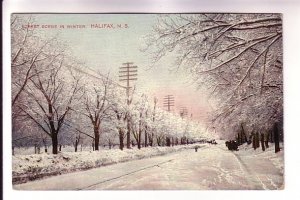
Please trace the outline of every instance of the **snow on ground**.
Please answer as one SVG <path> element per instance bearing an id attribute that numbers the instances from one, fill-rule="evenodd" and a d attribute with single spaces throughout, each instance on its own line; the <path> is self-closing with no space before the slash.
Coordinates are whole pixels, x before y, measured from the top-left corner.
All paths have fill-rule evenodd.
<path id="1" fill-rule="evenodd" d="M 251 145 L 245 144 L 239 147 L 240 151 L 229 151 L 223 141 L 218 141 L 218 145 L 198 144 L 169 147 L 149 147 L 139 150 L 135 148 L 131 149 L 126 149 L 122 151 L 117 149 L 96 151 L 72 152 L 64 152 L 57 155 L 48 154 L 22 155 L 13 156 L 13 181 L 16 189 L 40 189 L 44 190 L 53 189 L 139 189 L 283 189 L 284 185 L 284 156 L 283 145 L 281 144 L 282 150 L 275 154 L 273 143 L 266 151 L 262 151 L 261 148 L 254 150 Z M 44 177 L 59 174 L 64 175 L 50 177 L 35 181 L 30 181 L 24 184 L 16 184 Z M 201 146 L 196 154 L 193 149 L 196 145 Z M 78 171 L 73 173 L 68 172 Z"/>
<path id="2" fill-rule="evenodd" d="M 13 176 L 13 183 L 23 183 L 32 180 L 42 178 L 48 176 L 56 175 L 80 170 L 84 170 L 126 161 L 147 158 L 154 156 L 163 155 L 174 152 L 186 149 L 195 148 L 195 146 L 199 146 L 199 144 L 194 144 L 192 145 L 184 145 L 169 147 L 150 147 L 139 149 L 135 148 L 122 150 L 117 149 L 94 151 L 70 152 L 61 152 L 56 155 L 50 153 L 46 153 L 26 155 L 17 155 L 13 156 L 12 162 Z M 202 147 L 208 144 L 201 144 Z"/>
<path id="3" fill-rule="evenodd" d="M 79 171 L 28 182 L 27 183 L 14 185 L 14 189 L 21 190 L 184 190 L 263 190 L 272 190 L 283 189 L 284 185 L 284 177 L 280 170 L 275 167 L 272 160 L 267 158 L 281 158 L 283 154 L 275 154 L 272 146 L 267 151 L 263 152 L 258 150 L 254 151 L 246 145 L 242 146 L 240 151 L 229 151 L 222 140 L 218 145 L 203 145 L 196 153 L 194 149 L 183 149 L 179 151 L 161 156 L 155 156 L 151 158 L 138 159 L 83 171 Z"/>
<path id="4" fill-rule="evenodd" d="M 14 154 L 17 155 L 28 155 L 35 154 L 35 150 L 34 147 L 15 147 L 14 150 Z M 92 151 L 92 146 L 78 146 L 78 152 L 85 151 Z M 72 146 L 62 146 L 62 151 L 65 152 L 74 152 L 74 147 Z M 100 146 L 99 149 L 102 150 L 107 150 L 109 149 L 107 145 L 106 147 Z M 45 151 L 43 147 L 40 148 L 40 153 L 45 153 Z M 48 152 L 50 152 L 52 151 L 51 146 L 48 147 Z M 118 149 L 118 146 L 116 145 L 112 148 L 114 149 Z"/>
<path id="5" fill-rule="evenodd" d="M 265 151 L 262 151 L 261 147 L 255 150 L 252 148 L 252 144 L 249 145 L 245 144 L 239 146 L 239 151 L 235 153 L 238 155 L 247 157 L 248 156 L 260 158 L 263 158 L 271 161 L 274 166 L 283 174 L 284 174 L 284 148 L 283 143 L 280 143 L 280 147 L 281 151 L 274 153 L 275 146 L 274 143 L 269 143 L 269 148 L 266 148 Z"/>

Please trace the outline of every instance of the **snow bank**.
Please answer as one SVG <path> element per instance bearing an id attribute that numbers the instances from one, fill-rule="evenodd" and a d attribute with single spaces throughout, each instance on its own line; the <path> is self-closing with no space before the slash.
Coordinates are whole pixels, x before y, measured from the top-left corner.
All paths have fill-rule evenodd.
<path id="1" fill-rule="evenodd" d="M 95 151 L 71 152 L 62 152 L 56 155 L 44 153 L 40 154 L 24 155 L 19 155 L 13 156 L 13 163 L 12 169 L 13 183 L 15 184 L 27 182 L 27 181 L 54 175 L 93 168 L 112 164 L 122 162 L 138 159 L 147 158 L 154 156 L 162 155 L 186 149 L 196 148 L 194 147 L 197 146 L 202 147 L 207 145 L 205 144 L 192 144 L 190 145 L 185 145 L 169 147 L 149 147 L 140 149 L 134 148 L 130 149 L 126 149 L 122 151 L 118 149 L 106 150 Z"/>
<path id="2" fill-rule="evenodd" d="M 15 147 L 14 150 L 14 154 L 17 155 L 30 155 L 35 154 L 35 150 L 34 147 Z M 82 146 L 84 147 L 78 146 L 78 152 L 81 151 L 92 151 L 92 146 Z M 63 152 L 74 152 L 74 147 L 72 146 L 63 146 L 62 149 Z M 99 149 L 102 150 L 109 150 L 109 148 L 108 146 L 104 147 L 103 146 L 99 146 Z M 40 153 L 45 153 L 45 151 L 43 147 L 40 148 Z M 50 152 L 52 151 L 52 147 L 50 146 L 48 146 L 48 152 Z M 118 147 L 116 144 L 113 149 L 118 149 Z"/>

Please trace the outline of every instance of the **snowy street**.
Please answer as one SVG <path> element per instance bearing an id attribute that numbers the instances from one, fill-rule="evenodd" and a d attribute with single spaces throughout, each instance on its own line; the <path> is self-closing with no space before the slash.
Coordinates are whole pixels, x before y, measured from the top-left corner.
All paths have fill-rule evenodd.
<path id="1" fill-rule="evenodd" d="M 161 156 L 115 164 L 85 171 L 76 172 L 52 177 L 25 183 L 26 184 L 14 185 L 14 189 L 23 190 L 126 190 L 128 189 L 133 190 L 146 189 L 144 190 L 197 189 L 203 190 L 210 189 L 279 189 L 283 189 L 283 172 L 275 166 L 271 159 L 268 159 L 267 155 L 274 155 L 272 151 L 254 154 L 248 154 L 243 150 L 235 152 L 228 151 L 224 144 L 220 144 L 202 147 L 196 153 L 194 149 L 189 149 Z"/>
<path id="2" fill-rule="evenodd" d="M 14 190 L 282 190 L 286 187 L 284 155 L 285 151 L 283 80 L 284 61 L 283 56 L 283 17 L 281 12 L 271 13 L 163 13 L 125 13 L 121 15 L 116 13 L 76 13 L 68 14 L 12 13 L 9 18 L 10 41 L 8 58 L 10 73 L 7 87 L 11 90 L 7 95 L 11 97 L 7 110 L 9 122 L 4 132 L 9 133 L 5 155 L 12 159 L 9 168 L 9 182 Z"/>

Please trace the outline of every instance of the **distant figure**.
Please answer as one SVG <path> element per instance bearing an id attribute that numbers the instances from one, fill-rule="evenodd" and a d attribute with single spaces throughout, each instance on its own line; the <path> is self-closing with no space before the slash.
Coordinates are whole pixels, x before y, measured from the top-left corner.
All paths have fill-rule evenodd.
<path id="1" fill-rule="evenodd" d="M 228 150 L 233 150 L 238 151 L 238 145 L 236 141 L 230 140 L 231 141 L 226 141 L 225 144 L 228 148 Z"/>
<path id="2" fill-rule="evenodd" d="M 207 141 L 207 143 L 216 145 L 218 143 L 214 140 L 216 139 L 212 139 L 212 140 Z"/>
<path id="3" fill-rule="evenodd" d="M 197 152 L 198 148 L 198 146 L 195 147 L 195 152 Z"/>

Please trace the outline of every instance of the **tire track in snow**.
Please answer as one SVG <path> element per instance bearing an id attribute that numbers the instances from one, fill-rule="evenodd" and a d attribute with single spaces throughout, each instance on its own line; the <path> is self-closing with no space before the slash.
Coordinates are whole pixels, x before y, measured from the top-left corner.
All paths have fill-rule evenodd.
<path id="1" fill-rule="evenodd" d="M 242 171 L 246 176 L 245 175 L 247 182 L 250 184 L 248 185 L 254 186 L 254 190 L 259 190 L 263 188 L 263 189 L 267 190 L 268 188 L 266 186 L 254 172 L 245 164 L 243 160 L 241 160 L 240 156 L 236 155 L 234 152 L 230 151 L 229 151 L 235 158 L 238 162 Z M 228 152 L 228 151 L 222 148 L 217 146 L 217 148 L 218 148 L 226 152 Z"/>
<path id="2" fill-rule="evenodd" d="M 172 162 L 175 159 L 170 159 L 170 160 L 162 162 L 149 166 L 133 171 L 125 174 L 122 174 L 122 175 L 107 179 L 93 184 L 86 186 L 82 188 L 77 188 L 74 190 L 84 190 L 101 184 L 114 180 L 122 178 L 126 176 L 128 176 L 144 170 L 155 167 L 160 167 L 160 165 L 162 165 L 166 163 Z"/>
<path id="3" fill-rule="evenodd" d="M 244 174 L 246 170 L 247 173 L 249 173 L 245 175 L 247 175 L 249 176 L 247 176 L 247 180 L 249 180 L 253 183 L 255 187 L 254 189 L 258 190 L 262 188 L 265 190 L 269 189 L 266 186 L 256 174 L 250 169 L 248 167 L 241 159 L 239 156 L 232 152 L 232 153 L 238 161 L 241 167 L 242 169 L 243 167 Z"/>

